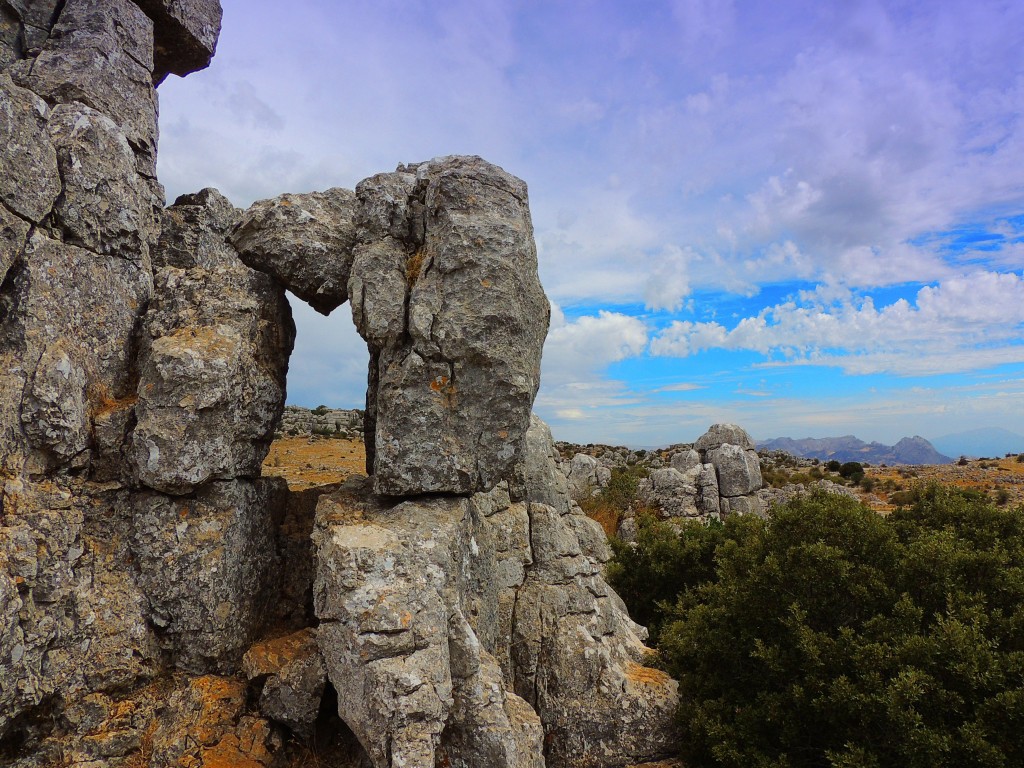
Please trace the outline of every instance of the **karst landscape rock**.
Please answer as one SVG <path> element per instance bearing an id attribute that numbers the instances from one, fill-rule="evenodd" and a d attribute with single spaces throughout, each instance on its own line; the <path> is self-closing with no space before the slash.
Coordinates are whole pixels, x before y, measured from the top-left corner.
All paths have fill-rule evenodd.
<path id="1" fill-rule="evenodd" d="M 645 665 L 645 635 L 600 575 L 609 552 L 603 531 L 574 504 L 547 428 L 531 414 L 550 309 L 539 280 L 525 183 L 479 158 L 457 156 L 397 167 L 346 190 L 284 195 L 240 211 L 214 189 L 183 196 L 167 209 L 155 173 L 157 146 L 156 84 L 209 65 L 222 16 L 216 0 L 9 0 L 0 4 L 0 545 L 0 762 L 13 767 L 289 765 L 295 744 L 309 738 L 333 765 L 614 768 L 672 754 L 676 683 Z M 284 289 L 326 314 L 347 301 L 371 355 L 364 423 L 368 478 L 300 494 L 260 471 L 284 408 L 286 371 L 295 333 Z M 747 445 L 722 441 L 675 471 L 687 487 L 704 488 L 714 470 L 722 504 L 738 510 L 754 486 Z"/>

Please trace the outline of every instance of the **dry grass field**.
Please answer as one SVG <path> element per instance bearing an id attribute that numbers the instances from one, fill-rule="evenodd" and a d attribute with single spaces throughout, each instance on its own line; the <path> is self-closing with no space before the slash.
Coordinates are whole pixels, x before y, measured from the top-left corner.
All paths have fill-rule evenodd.
<path id="1" fill-rule="evenodd" d="M 916 484 L 935 482 L 983 492 L 999 504 L 1014 506 L 1024 503 L 1024 463 L 1013 456 L 1007 458 L 995 459 L 973 460 L 963 464 L 904 466 L 873 466 L 865 468 L 865 477 L 875 481 L 869 493 L 858 489 L 858 493 L 874 508 L 883 511 L 892 510 L 899 499 L 899 492 L 912 489 Z"/>
<path id="2" fill-rule="evenodd" d="M 346 440 L 315 436 L 286 436 L 273 442 L 269 453 L 263 464 L 263 476 L 278 476 L 284 478 L 292 491 L 299 491 L 318 486 L 341 482 L 354 475 L 365 474 L 365 452 L 362 440 Z"/>

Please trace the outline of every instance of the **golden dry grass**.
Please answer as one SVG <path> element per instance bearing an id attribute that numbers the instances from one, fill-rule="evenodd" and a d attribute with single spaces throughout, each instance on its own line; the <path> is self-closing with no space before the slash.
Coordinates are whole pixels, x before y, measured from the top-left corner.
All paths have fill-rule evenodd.
<path id="1" fill-rule="evenodd" d="M 263 464 L 263 475 L 282 477 L 288 484 L 290 490 L 299 491 L 318 486 L 342 482 L 352 476 L 365 474 L 365 450 L 361 440 L 347 440 L 313 436 L 286 436 L 273 442 L 269 453 Z"/>
<path id="2" fill-rule="evenodd" d="M 982 492 L 994 497 L 998 491 L 1005 490 L 1007 497 L 1006 503 L 1010 505 L 1024 504 L 1024 464 L 1012 456 L 1008 458 L 970 461 L 965 465 L 956 464 L 885 467 L 874 466 L 866 468 L 865 476 L 876 481 L 872 494 L 883 502 L 872 506 L 881 511 L 891 511 L 895 506 L 890 499 L 895 491 L 910 489 L 916 485 L 933 482 Z"/>

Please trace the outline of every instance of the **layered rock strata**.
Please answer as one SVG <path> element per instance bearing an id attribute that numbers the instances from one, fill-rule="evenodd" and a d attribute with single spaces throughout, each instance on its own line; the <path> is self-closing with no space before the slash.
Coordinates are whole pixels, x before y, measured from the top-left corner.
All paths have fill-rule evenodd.
<path id="1" fill-rule="evenodd" d="M 9 2 L 0 4 L 0 306 L 0 618 L 0 740 L 29 740 L 43 713 L 86 695 L 130 688 L 157 673 L 162 664 L 147 597 L 132 566 L 132 482 L 124 457 L 138 396 L 137 334 L 153 294 L 152 250 L 159 235 L 163 192 L 154 177 L 156 154 L 155 39 L 180 40 L 181 31 L 158 26 L 139 6 L 126 0 L 67 0 L 63 2 Z M 206 65 L 208 57 L 180 69 Z"/>

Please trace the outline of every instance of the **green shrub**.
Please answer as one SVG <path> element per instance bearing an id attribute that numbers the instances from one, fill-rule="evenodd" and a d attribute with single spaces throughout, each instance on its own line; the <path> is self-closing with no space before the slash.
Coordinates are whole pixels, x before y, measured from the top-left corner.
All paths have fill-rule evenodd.
<path id="1" fill-rule="evenodd" d="M 590 517 L 600 523 L 609 537 L 613 537 L 616 533 L 620 522 L 626 511 L 631 509 L 636 513 L 644 513 L 643 505 L 639 504 L 637 496 L 639 481 L 649 474 L 647 469 L 641 465 L 634 464 L 621 467 L 612 467 L 609 483 L 596 495 L 584 497 L 579 503 L 583 511 Z"/>
<path id="2" fill-rule="evenodd" d="M 1024 509 L 1001 510 L 979 493 L 929 486 L 915 489 L 914 502 L 884 518 L 846 497 L 816 493 L 779 506 L 769 521 L 751 517 L 730 518 L 721 526 L 687 525 L 678 534 L 657 523 L 647 523 L 635 548 L 617 544 L 610 576 L 637 617 L 657 624 L 661 664 L 681 682 L 679 719 L 686 765 L 774 768 L 889 766 L 936 768 L 1024 766 Z"/>
<path id="3" fill-rule="evenodd" d="M 839 467 L 838 472 L 841 477 L 847 480 L 853 485 L 857 484 L 864 478 L 864 468 L 862 464 L 854 461 L 855 462 L 846 462 Z"/>

